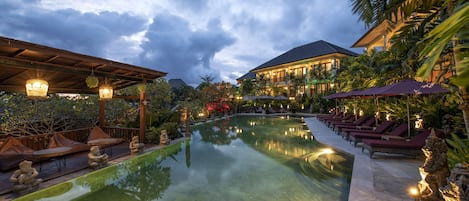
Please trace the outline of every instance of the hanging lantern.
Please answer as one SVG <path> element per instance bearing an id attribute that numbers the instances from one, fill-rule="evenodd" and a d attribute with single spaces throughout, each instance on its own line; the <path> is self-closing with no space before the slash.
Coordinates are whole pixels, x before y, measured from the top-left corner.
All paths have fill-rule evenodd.
<path id="1" fill-rule="evenodd" d="M 112 99 L 113 93 L 113 88 L 109 85 L 105 84 L 101 86 L 100 85 L 99 91 L 99 95 L 100 99 Z"/>
<path id="2" fill-rule="evenodd" d="M 47 97 L 48 87 L 49 86 L 47 81 L 39 79 L 30 79 L 26 81 L 26 93 L 28 97 Z"/>

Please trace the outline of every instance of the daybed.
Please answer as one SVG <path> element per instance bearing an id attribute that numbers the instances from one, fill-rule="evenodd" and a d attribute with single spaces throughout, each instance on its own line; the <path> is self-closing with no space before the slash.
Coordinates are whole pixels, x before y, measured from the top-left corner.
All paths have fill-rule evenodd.
<path id="1" fill-rule="evenodd" d="M 88 151 L 90 147 L 89 145 L 72 140 L 67 138 L 61 134 L 59 133 L 57 133 L 52 135 L 49 141 L 48 148 L 66 147 L 70 147 L 72 149 L 66 154 L 70 154 L 84 151 Z"/>
<path id="2" fill-rule="evenodd" d="M 6 140 L 0 148 L 0 170 L 5 171 L 10 170 L 8 169 L 18 168 L 19 163 L 24 160 L 33 160 L 32 154 L 34 150 L 30 148 L 25 146 L 18 140 L 13 137 L 8 137 Z"/>
<path id="3" fill-rule="evenodd" d="M 91 146 L 96 145 L 102 148 L 119 144 L 124 142 L 124 139 L 120 138 L 113 138 L 102 130 L 100 127 L 96 126 L 91 130 L 89 137 L 88 135 L 88 140 L 87 144 Z"/>

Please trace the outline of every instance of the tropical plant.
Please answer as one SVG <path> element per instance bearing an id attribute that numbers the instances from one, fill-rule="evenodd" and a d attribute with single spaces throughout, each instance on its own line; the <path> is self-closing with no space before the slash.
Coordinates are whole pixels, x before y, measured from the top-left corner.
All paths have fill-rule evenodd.
<path id="1" fill-rule="evenodd" d="M 446 141 L 450 146 L 451 147 L 448 151 L 447 156 L 448 154 L 448 161 L 450 168 L 452 168 L 458 163 L 464 163 L 469 164 L 469 139 L 463 139 L 458 136 L 454 134 L 453 133 L 450 139 L 446 139 Z"/>

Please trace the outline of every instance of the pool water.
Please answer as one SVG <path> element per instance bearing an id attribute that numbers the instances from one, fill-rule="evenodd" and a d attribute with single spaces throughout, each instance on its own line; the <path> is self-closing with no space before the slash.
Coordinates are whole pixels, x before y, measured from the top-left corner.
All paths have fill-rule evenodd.
<path id="1" fill-rule="evenodd" d="M 192 135 L 191 139 L 167 147 L 97 171 L 70 181 L 21 198 L 25 200 L 113 200 L 157 200 L 226 201 L 231 200 L 235 201 L 252 200 L 260 201 L 291 200 L 348 200 L 348 196 L 353 164 L 353 157 L 329 148 L 315 141 L 301 119 L 284 117 L 280 118 L 239 116 L 228 119 L 210 122 L 191 127 Z"/>

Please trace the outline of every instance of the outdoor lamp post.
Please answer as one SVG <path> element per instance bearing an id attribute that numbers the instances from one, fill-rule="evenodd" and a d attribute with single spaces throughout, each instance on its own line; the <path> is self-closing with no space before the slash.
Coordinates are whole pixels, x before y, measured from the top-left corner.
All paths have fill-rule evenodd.
<path id="1" fill-rule="evenodd" d="M 47 96 L 48 88 L 49 86 L 47 81 L 40 79 L 30 79 L 26 81 L 26 93 L 28 97 L 45 97 Z"/>

